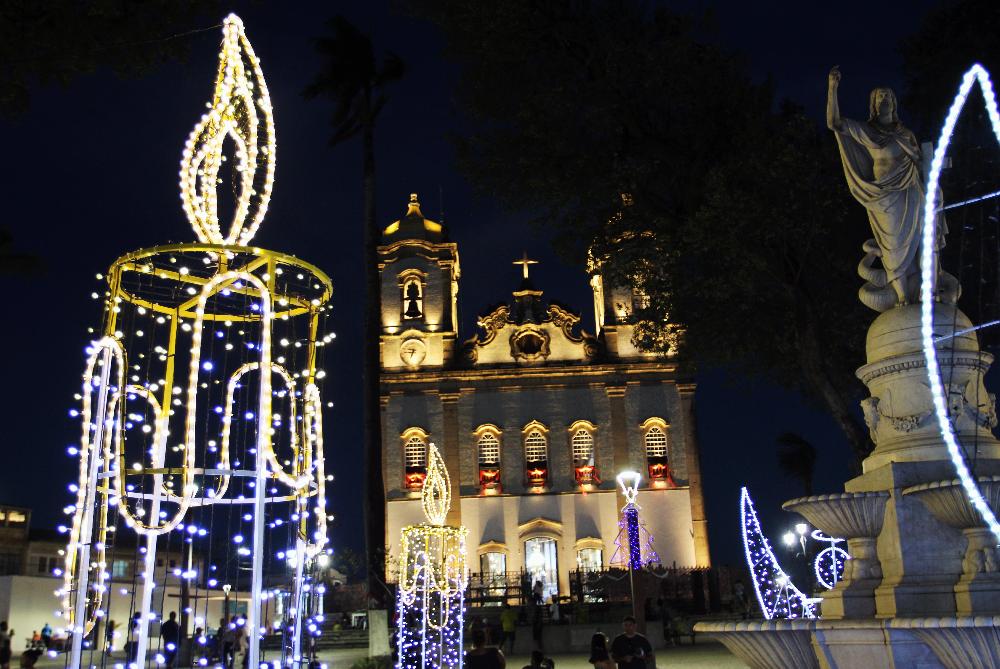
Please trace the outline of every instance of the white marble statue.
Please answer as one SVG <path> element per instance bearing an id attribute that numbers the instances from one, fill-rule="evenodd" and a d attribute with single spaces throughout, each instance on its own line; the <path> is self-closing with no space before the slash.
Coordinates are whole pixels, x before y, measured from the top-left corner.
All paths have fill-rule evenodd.
<path id="1" fill-rule="evenodd" d="M 913 133 L 898 120 L 896 95 L 890 88 L 875 88 L 870 95 L 868 120 L 862 122 L 840 117 L 838 91 L 841 74 L 836 66 L 829 73 L 827 124 L 836 136 L 849 189 L 854 198 L 866 208 L 874 237 L 863 245 L 866 255 L 859 265 L 858 272 L 867 282 L 859 292 L 859 297 L 866 306 L 881 312 L 893 307 L 917 302 L 920 297 L 919 254 L 923 204 L 925 196 L 924 168 L 920 147 Z M 939 297 L 953 303 L 957 298 L 957 280 L 942 273 Z M 942 214 L 938 223 L 938 248 L 943 248 L 946 225 Z M 881 269 L 874 266 L 876 259 L 881 260 Z"/>

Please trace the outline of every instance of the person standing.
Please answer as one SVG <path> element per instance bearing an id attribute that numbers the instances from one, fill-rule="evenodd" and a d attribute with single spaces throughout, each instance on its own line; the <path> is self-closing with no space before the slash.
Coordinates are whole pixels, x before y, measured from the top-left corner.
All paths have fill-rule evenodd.
<path id="1" fill-rule="evenodd" d="M 51 644 L 52 630 L 51 626 L 46 622 L 43 626 L 41 630 L 41 640 L 47 650 Z"/>
<path id="2" fill-rule="evenodd" d="M 472 649 L 466 652 L 464 666 L 470 669 L 505 669 L 506 663 L 505 658 L 501 650 L 495 647 L 487 646 L 487 638 L 483 629 L 474 629 L 471 635 Z"/>
<path id="3" fill-rule="evenodd" d="M 105 629 L 105 653 L 112 653 L 114 650 L 114 642 L 116 625 L 115 621 L 109 619 Z M 45 638 L 45 628 L 43 628 L 43 642 Z M 49 645 L 46 642 L 46 647 Z M 51 629 L 49 630 L 51 635 Z"/>
<path id="4" fill-rule="evenodd" d="M 163 641 L 165 663 L 168 668 L 172 668 L 178 651 L 180 628 L 176 620 L 176 612 L 170 612 L 168 620 L 162 623 L 160 629 L 160 635 Z"/>
<path id="5" fill-rule="evenodd" d="M 516 626 L 518 615 L 516 611 L 505 601 L 504 607 L 500 615 L 501 633 L 500 647 L 502 651 L 506 643 L 507 649 L 508 654 L 513 654 L 516 632 Z"/>
<path id="6" fill-rule="evenodd" d="M 599 632 L 592 635 L 590 656 L 588 660 L 590 664 L 594 665 L 595 669 L 615 669 L 615 662 L 611 659 L 608 647 L 608 638 L 602 633 Z"/>
<path id="7" fill-rule="evenodd" d="M 237 618 L 233 616 L 228 624 L 224 624 L 224 629 L 220 630 L 221 638 L 221 658 L 224 669 L 233 669 L 234 662 L 236 651 L 235 647 L 237 640 L 236 622 Z"/>
<path id="8" fill-rule="evenodd" d="M 647 638 L 637 632 L 636 619 L 630 615 L 623 619 L 623 632 L 614 639 L 611 646 L 611 655 L 617 663 L 619 669 L 652 669 L 656 666 L 652 647 Z"/>
<path id="9" fill-rule="evenodd" d="M 8 622 L 3 620 L 0 624 L 0 669 L 9 669 L 12 652 L 12 645 L 11 638 L 12 630 L 8 631 Z"/>
<path id="10" fill-rule="evenodd" d="M 233 647 L 233 667 L 247 669 L 248 661 L 248 647 L 249 643 L 248 632 L 245 619 L 240 618 L 236 623 Z"/>

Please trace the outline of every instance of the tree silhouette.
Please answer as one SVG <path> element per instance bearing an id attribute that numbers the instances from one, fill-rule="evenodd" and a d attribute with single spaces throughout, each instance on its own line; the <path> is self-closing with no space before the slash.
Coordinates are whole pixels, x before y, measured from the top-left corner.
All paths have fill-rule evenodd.
<path id="1" fill-rule="evenodd" d="M 402 60 L 391 52 L 377 60 L 371 39 L 342 16 L 336 16 L 326 24 L 330 35 L 318 38 L 316 45 L 323 62 L 321 71 L 304 92 L 307 98 L 325 97 L 335 102 L 331 121 L 333 128 L 330 145 L 335 146 L 359 135 L 362 141 L 362 176 L 366 310 L 364 322 L 363 382 L 364 430 L 364 478 L 366 490 L 365 519 L 365 543 L 368 562 L 369 592 L 379 600 L 384 590 L 384 564 L 375 557 L 381 553 L 385 539 L 384 492 L 382 473 L 379 373 L 380 369 L 379 342 L 381 327 L 380 291 L 377 251 L 379 236 L 375 205 L 376 191 L 376 169 L 374 139 L 377 117 L 387 101 L 384 88 L 403 77 L 405 69 Z"/>
<path id="2" fill-rule="evenodd" d="M 797 479 L 803 486 L 804 495 L 808 496 L 813 494 L 813 480 L 817 455 L 815 447 L 801 436 L 787 431 L 777 438 L 777 460 L 778 466 L 782 473 L 790 478 Z"/>

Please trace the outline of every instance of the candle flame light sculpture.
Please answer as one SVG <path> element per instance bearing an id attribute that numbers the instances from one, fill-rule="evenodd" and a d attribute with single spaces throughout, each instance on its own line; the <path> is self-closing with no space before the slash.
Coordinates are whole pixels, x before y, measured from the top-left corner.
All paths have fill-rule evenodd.
<path id="1" fill-rule="evenodd" d="M 182 206 L 200 242 L 148 248 L 122 256 L 109 268 L 102 337 L 91 344 L 83 378 L 80 465 L 61 591 L 62 613 L 70 640 L 70 667 L 83 667 L 84 640 L 102 617 L 133 621 L 133 666 L 146 666 L 150 624 L 168 604 L 162 600 L 169 575 L 156 552 L 201 535 L 214 539 L 213 579 L 203 580 L 207 589 L 223 580 L 240 581 L 251 590 L 246 606 L 249 667 L 260 667 L 260 635 L 266 622 L 263 608 L 274 593 L 262 589 L 265 555 L 286 556 L 295 576 L 285 612 L 283 666 L 303 664 L 299 644 L 308 615 L 310 583 L 304 564 L 327 550 L 326 502 L 318 355 L 332 337 L 319 335 L 333 287 L 326 275 L 312 265 L 285 254 L 248 246 L 266 213 L 274 179 L 276 147 L 272 108 L 260 64 L 235 14 L 226 18 L 213 100 L 185 144 L 180 177 Z M 111 555 L 132 554 L 138 585 L 123 602 L 110 596 L 112 587 L 134 585 L 109 568 Z M 234 193 L 232 221 L 226 233 L 220 224 L 219 186 Z M 138 546 L 114 545 L 125 525 L 144 538 Z M 226 145 L 232 145 L 235 159 L 227 164 Z M 223 586 L 228 610 L 231 582 Z M 183 578 L 195 577 L 190 562 Z"/>
<path id="2" fill-rule="evenodd" d="M 401 547 L 397 604 L 398 618 L 398 669 L 459 668 L 463 666 L 464 592 L 467 584 L 465 543 L 467 530 L 463 527 L 453 527 L 444 525 L 451 503 L 451 483 L 437 446 L 430 444 L 426 479 L 422 490 L 422 507 L 427 522 L 403 528 L 401 535 Z"/>

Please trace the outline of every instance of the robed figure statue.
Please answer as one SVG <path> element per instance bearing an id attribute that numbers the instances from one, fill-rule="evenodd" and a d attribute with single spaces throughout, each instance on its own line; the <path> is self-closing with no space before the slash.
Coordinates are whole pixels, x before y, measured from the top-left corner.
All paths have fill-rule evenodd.
<path id="1" fill-rule="evenodd" d="M 862 122 L 840 117 L 837 91 L 841 75 L 839 69 L 834 66 L 829 75 L 827 123 L 836 136 L 849 189 L 854 198 L 866 208 L 874 237 L 864 244 L 865 257 L 858 266 L 859 273 L 867 282 L 858 293 L 864 305 L 880 312 L 896 306 L 917 302 L 920 298 L 919 250 L 925 193 L 924 168 L 920 147 L 913 133 L 899 122 L 896 96 L 890 88 L 876 88 L 870 93 L 868 121 Z M 957 300 L 957 280 L 940 272 L 938 299 Z M 943 215 L 939 215 L 937 249 L 942 248 L 947 230 Z M 881 260 L 882 270 L 873 266 L 877 258 Z"/>

